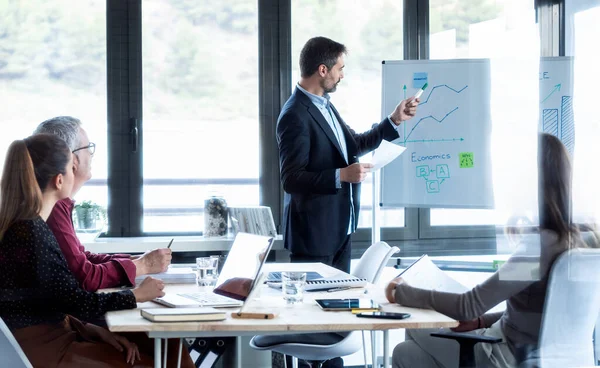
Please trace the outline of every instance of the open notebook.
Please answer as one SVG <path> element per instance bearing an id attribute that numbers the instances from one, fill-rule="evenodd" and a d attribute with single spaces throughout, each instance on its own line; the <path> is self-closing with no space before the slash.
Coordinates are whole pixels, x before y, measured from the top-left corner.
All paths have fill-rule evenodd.
<path id="1" fill-rule="evenodd" d="M 362 287 L 366 286 L 368 282 L 366 279 L 349 276 L 344 278 L 326 278 L 315 280 L 306 280 L 305 291 L 324 291 L 326 290 L 344 287 Z M 279 282 L 267 282 L 268 286 L 274 288 L 281 288 L 283 283 Z"/>

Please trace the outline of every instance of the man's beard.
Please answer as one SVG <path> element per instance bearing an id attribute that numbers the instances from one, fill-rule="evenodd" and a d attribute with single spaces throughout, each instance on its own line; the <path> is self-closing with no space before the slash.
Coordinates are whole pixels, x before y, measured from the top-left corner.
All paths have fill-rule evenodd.
<path id="1" fill-rule="evenodd" d="M 338 80 L 331 88 L 327 88 L 323 85 L 324 92 L 328 94 L 331 93 L 335 92 L 337 88 L 337 86 L 340 82 L 342 80 Z"/>

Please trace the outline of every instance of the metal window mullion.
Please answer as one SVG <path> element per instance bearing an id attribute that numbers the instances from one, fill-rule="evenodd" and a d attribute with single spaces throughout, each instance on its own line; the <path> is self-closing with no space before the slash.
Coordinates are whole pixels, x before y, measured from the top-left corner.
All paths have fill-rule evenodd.
<path id="1" fill-rule="evenodd" d="M 141 163 L 143 127 L 139 125 L 139 135 L 140 139 L 137 152 L 132 152 L 133 146 L 130 135 L 132 119 L 137 119 L 140 125 L 142 120 L 141 55 L 141 0 L 107 0 L 107 113 L 108 119 L 107 134 L 109 203 L 108 210 L 109 227 L 107 237 L 126 237 L 141 235 L 142 213 L 142 182 L 143 178 Z"/>
<path id="2" fill-rule="evenodd" d="M 262 0 L 258 2 L 259 62 L 259 157 L 260 167 L 259 180 L 260 204 L 268 206 L 272 209 L 273 215 L 278 231 L 281 231 L 281 224 L 283 200 L 283 191 L 281 187 L 279 176 L 279 157 L 276 139 L 276 123 L 281 108 L 289 96 L 291 88 L 291 31 L 290 0 Z"/>

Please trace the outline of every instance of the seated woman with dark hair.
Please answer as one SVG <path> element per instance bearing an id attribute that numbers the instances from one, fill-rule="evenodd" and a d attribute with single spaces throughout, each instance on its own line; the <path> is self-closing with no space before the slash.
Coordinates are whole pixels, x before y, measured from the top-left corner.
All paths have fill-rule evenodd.
<path id="1" fill-rule="evenodd" d="M 386 296 L 389 301 L 412 307 L 433 309 L 461 322 L 454 330 L 459 332 L 474 331 L 482 335 L 502 338 L 502 343 L 492 344 L 479 343 L 475 347 L 476 367 L 515 367 L 524 362 L 528 368 L 535 360 L 549 274 L 552 266 L 557 257 L 570 248 L 584 246 L 576 226 L 572 225 L 571 210 L 571 190 L 572 172 L 571 163 L 567 150 L 557 138 L 548 134 L 539 134 L 538 155 L 539 236 L 532 242 L 522 244 L 521 250 L 527 255 L 539 256 L 539 276 L 528 279 L 520 277 L 505 277 L 519 266 L 519 250 L 499 270 L 483 283 L 462 294 L 420 289 L 410 286 L 400 277 L 391 281 L 386 289 Z M 431 330 L 406 330 L 406 341 L 396 346 L 393 355 L 393 368 L 408 367 L 437 367 L 458 368 L 459 346 L 455 341 L 430 337 Z M 497 313 L 485 313 L 505 300 L 507 310 Z"/>
<path id="2" fill-rule="evenodd" d="M 102 316 L 108 311 L 136 308 L 136 301 L 144 302 L 163 295 L 163 284 L 159 280 L 148 278 L 135 289 L 110 293 L 93 293 L 83 290 L 70 271 L 53 234 L 45 222 L 57 201 L 67 197 L 71 192 L 73 181 L 73 155 L 64 141 L 54 135 L 40 134 L 12 142 L 7 154 L 0 189 L 0 316 L 11 330 L 15 338 L 34 367 L 129 367 L 133 365 L 147 367 L 153 365 L 152 352 L 142 351 L 125 337 L 114 334 L 101 327 L 79 321 L 74 315 L 86 319 L 93 319 Z M 188 355 L 183 358 L 184 367 L 194 367 Z"/>

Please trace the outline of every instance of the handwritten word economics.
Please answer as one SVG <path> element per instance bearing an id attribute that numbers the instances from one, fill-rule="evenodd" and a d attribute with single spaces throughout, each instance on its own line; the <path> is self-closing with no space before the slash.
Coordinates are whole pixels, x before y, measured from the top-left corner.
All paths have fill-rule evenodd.
<path id="1" fill-rule="evenodd" d="M 418 162 L 434 160 L 446 160 L 451 159 L 451 155 L 448 153 L 439 154 L 423 156 L 419 156 L 416 152 L 412 152 L 411 155 L 411 161 L 414 162 Z"/>

